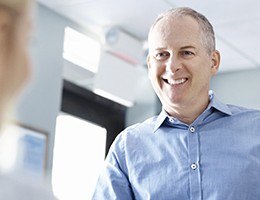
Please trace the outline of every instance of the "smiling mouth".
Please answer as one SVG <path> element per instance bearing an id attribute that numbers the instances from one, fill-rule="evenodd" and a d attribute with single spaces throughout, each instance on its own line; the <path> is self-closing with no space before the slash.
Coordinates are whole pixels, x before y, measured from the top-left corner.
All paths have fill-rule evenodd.
<path id="1" fill-rule="evenodd" d="M 175 86 L 175 85 L 179 85 L 184 83 L 189 79 L 187 78 L 183 78 L 179 79 L 163 79 L 163 81 L 170 85 Z"/>

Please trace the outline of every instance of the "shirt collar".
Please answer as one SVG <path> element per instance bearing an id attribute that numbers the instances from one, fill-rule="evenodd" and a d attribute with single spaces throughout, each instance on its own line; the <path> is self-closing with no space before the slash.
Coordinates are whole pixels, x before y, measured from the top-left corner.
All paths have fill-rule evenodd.
<path id="1" fill-rule="evenodd" d="M 155 125 L 153 131 L 154 132 L 159 128 L 168 116 L 168 115 L 164 109 L 162 109 L 162 110 L 158 117 L 157 118 L 156 122 L 155 120 Z"/>
<path id="2" fill-rule="evenodd" d="M 206 110 L 208 110 L 213 107 L 214 108 L 219 111 L 228 115 L 232 115 L 232 113 L 229 107 L 225 104 L 218 100 L 215 96 L 213 91 L 211 89 L 209 92 L 209 96 L 210 102 Z M 154 132 L 161 126 L 167 117 L 169 118 L 173 118 L 168 115 L 168 114 L 163 108 L 161 112 L 158 116 L 155 122 L 155 125 L 153 131 Z"/>
<path id="3" fill-rule="evenodd" d="M 232 113 L 229 107 L 225 104 L 218 100 L 218 99 L 214 94 L 212 90 L 210 90 L 209 93 L 210 102 L 207 108 L 208 109 L 210 109 L 212 107 L 219 111 L 228 115 L 232 115 Z"/>

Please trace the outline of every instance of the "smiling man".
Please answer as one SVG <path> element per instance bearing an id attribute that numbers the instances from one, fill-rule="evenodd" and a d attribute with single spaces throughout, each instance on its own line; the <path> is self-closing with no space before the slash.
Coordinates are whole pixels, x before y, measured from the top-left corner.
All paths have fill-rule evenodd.
<path id="1" fill-rule="evenodd" d="M 216 74 L 219 66 L 220 57 L 219 52 L 215 50 L 214 39 L 214 34 L 212 28 L 205 18 L 199 18 L 201 25 L 191 16 L 186 15 L 182 16 L 181 12 L 174 14 L 171 11 L 158 19 L 152 28 L 149 35 L 149 50 L 148 63 L 150 78 L 154 88 L 163 105 L 163 108 L 167 111 L 169 115 L 176 117 L 183 122 L 190 124 L 205 110 L 209 102 L 208 94 L 210 79 L 212 75 Z M 207 26 L 211 33 L 211 35 L 209 36 L 204 33 L 201 26 Z M 206 40 L 206 38 L 211 36 L 211 40 Z"/>
<path id="2" fill-rule="evenodd" d="M 209 21 L 201 14 L 189 8 L 177 8 L 166 11 L 160 15 L 150 29 L 148 40 L 149 44 L 149 54 L 147 58 L 149 77 L 154 89 L 162 104 L 162 111 L 159 115 L 125 129 L 116 139 L 111 147 L 105 162 L 105 166 L 99 178 L 93 199 L 146 199 L 166 200 L 173 199 L 184 200 L 188 199 L 199 200 L 260 200 L 260 112 L 231 105 L 227 105 L 219 101 L 209 89 L 211 77 L 217 73 L 220 62 L 220 54 L 215 48 L 215 40 L 213 28 Z"/>

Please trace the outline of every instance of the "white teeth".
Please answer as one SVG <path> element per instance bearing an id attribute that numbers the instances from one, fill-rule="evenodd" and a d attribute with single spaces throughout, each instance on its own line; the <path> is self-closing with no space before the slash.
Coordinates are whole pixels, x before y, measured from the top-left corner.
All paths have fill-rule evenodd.
<path id="1" fill-rule="evenodd" d="M 182 79 L 172 80 L 173 79 L 169 80 L 168 79 L 168 83 L 171 85 L 175 85 L 184 83 L 187 79 L 183 78 Z"/>

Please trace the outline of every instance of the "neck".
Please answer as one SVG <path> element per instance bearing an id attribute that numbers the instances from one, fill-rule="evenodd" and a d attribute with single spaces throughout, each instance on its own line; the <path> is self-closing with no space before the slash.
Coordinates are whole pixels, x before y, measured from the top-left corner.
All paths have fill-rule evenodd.
<path id="1" fill-rule="evenodd" d="M 181 121 L 187 124 L 190 124 L 194 122 L 197 118 L 207 107 L 209 103 L 209 98 L 207 93 L 207 96 L 199 99 L 194 100 L 194 102 L 186 104 L 180 105 L 174 105 L 169 108 L 164 108 L 169 115 L 176 118 Z"/>

